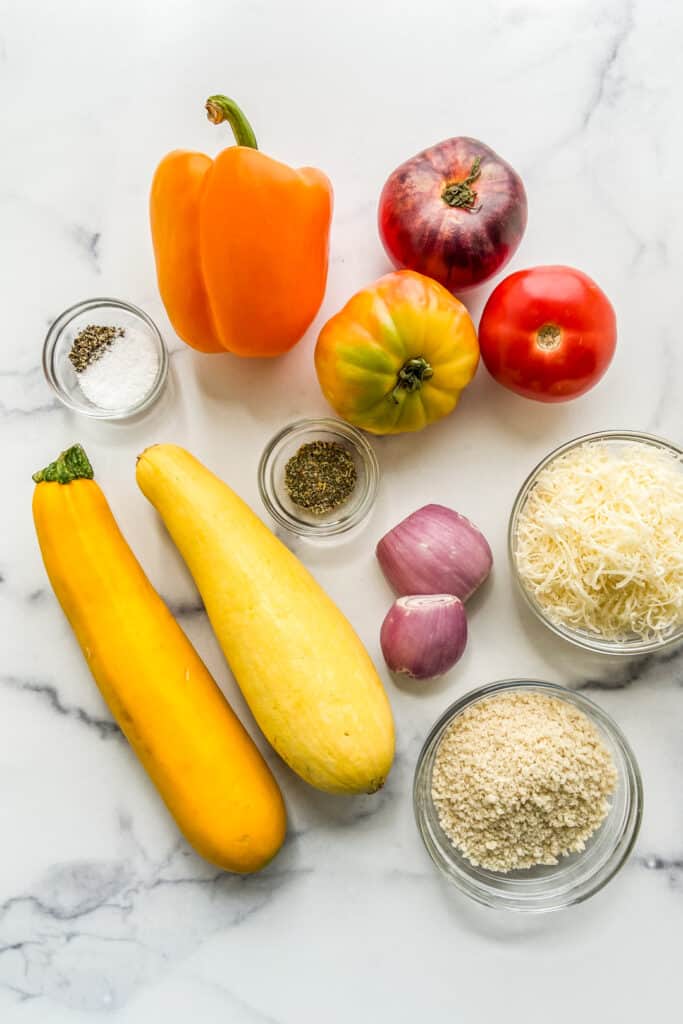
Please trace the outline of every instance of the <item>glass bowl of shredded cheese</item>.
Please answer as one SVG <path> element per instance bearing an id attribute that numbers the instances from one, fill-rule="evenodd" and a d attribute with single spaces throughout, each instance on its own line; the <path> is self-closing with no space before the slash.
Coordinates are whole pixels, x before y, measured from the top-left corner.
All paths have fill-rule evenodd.
<path id="1" fill-rule="evenodd" d="M 635 843 L 641 822 L 643 801 L 641 776 L 633 752 L 618 726 L 599 706 L 578 692 L 544 681 L 506 680 L 472 690 L 446 710 L 428 735 L 416 765 L 413 793 L 416 822 L 428 854 L 446 879 L 474 901 L 495 908 L 538 913 L 560 909 L 581 902 L 602 889 L 625 863 Z"/>
<path id="2" fill-rule="evenodd" d="M 610 431 L 582 436 L 551 452 L 531 473 L 518 493 L 509 522 L 509 547 L 513 571 L 522 594 L 532 611 L 553 633 L 591 652 L 632 656 L 648 654 L 683 640 L 683 449 L 659 437 L 629 431 Z"/>

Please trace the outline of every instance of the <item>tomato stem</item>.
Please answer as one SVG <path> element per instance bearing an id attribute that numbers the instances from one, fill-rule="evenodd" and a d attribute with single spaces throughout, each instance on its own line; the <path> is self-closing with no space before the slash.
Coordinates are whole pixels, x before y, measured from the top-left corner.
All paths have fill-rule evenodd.
<path id="1" fill-rule="evenodd" d="M 543 351 L 555 351 L 560 345 L 562 336 L 560 327 L 555 324 L 551 323 L 546 323 L 539 328 L 536 335 L 536 345 Z"/>
<path id="2" fill-rule="evenodd" d="M 403 390 L 411 393 L 420 390 L 424 381 L 432 377 L 434 372 L 430 364 L 422 357 L 415 357 L 410 359 L 402 366 L 397 375 L 397 383 L 386 397 L 395 404 L 399 404 L 399 392 Z"/>
<path id="3" fill-rule="evenodd" d="M 258 149 L 257 141 L 251 125 L 243 112 L 235 101 L 218 93 L 207 100 L 205 106 L 208 118 L 213 124 L 220 124 L 227 120 L 232 129 L 237 145 L 255 149 Z"/>
<path id="4" fill-rule="evenodd" d="M 441 197 L 446 204 L 454 208 L 468 209 L 473 212 L 480 208 L 475 206 L 478 194 L 471 186 L 480 174 L 481 156 L 477 156 L 474 160 L 469 174 L 464 180 L 449 184 L 444 190 Z"/>

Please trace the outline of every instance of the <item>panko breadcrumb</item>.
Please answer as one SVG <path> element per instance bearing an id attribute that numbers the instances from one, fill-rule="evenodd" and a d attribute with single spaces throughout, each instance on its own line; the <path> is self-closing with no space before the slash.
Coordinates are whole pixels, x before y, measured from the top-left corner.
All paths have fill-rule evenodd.
<path id="1" fill-rule="evenodd" d="M 432 795 L 441 826 L 453 845 L 475 866 L 502 872 L 558 863 L 560 857 L 583 850 L 588 839 L 602 823 L 609 810 L 609 797 L 615 790 L 617 775 L 612 758 L 594 725 L 582 711 L 566 701 L 537 691 L 501 693 L 478 701 L 456 718 L 445 732 L 437 750 L 432 779 Z"/>

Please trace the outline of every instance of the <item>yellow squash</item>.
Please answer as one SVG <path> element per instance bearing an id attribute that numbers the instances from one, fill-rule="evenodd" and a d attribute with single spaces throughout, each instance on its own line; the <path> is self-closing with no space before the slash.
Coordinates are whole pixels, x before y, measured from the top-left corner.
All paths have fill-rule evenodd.
<path id="1" fill-rule="evenodd" d="M 76 445 L 33 478 L 37 481 L 33 502 L 34 523 L 48 576 L 105 700 L 186 838 L 202 856 L 224 869 L 244 873 L 259 870 L 276 854 L 284 839 L 286 827 L 285 809 L 278 786 L 259 752 L 182 630 L 150 583 L 120 531 L 81 447 Z"/>
<path id="2" fill-rule="evenodd" d="M 275 749 L 294 771 L 313 786 L 334 793 L 374 792 L 382 786 L 393 762 L 394 732 L 390 706 L 373 663 L 350 624 L 295 556 L 270 532 L 245 503 L 228 487 L 184 449 L 166 444 L 147 449 L 138 460 L 137 477 L 140 488 L 158 511 L 185 560 L 200 591 L 217 638 L 257 722 Z"/>

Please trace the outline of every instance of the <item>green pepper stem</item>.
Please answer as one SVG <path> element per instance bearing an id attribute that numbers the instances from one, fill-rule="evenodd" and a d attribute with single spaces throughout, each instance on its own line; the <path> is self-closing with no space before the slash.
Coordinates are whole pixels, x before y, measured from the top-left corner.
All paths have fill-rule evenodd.
<path id="1" fill-rule="evenodd" d="M 397 376 L 397 383 L 386 397 L 395 404 L 399 403 L 398 393 L 402 390 L 412 393 L 421 389 L 424 381 L 432 377 L 434 373 L 433 369 L 424 357 L 415 357 L 408 360 L 400 369 Z"/>
<path id="2" fill-rule="evenodd" d="M 477 192 L 470 187 L 480 174 L 481 156 L 477 156 L 474 160 L 469 174 L 464 180 L 450 184 L 444 190 L 441 197 L 446 204 L 454 208 L 461 208 L 476 212 L 475 204 L 477 199 Z"/>
<path id="3" fill-rule="evenodd" d="M 75 444 L 61 453 L 56 460 L 43 469 L 33 474 L 32 478 L 36 483 L 45 482 L 56 482 L 62 484 L 67 484 L 77 479 L 93 479 L 94 473 L 92 466 L 84 450 L 80 444 Z"/>
<path id="4" fill-rule="evenodd" d="M 234 135 L 237 145 L 255 149 L 258 149 L 257 141 L 251 125 L 243 112 L 235 101 L 218 93 L 207 100 L 205 106 L 208 118 L 213 124 L 220 124 L 228 120 Z"/>

